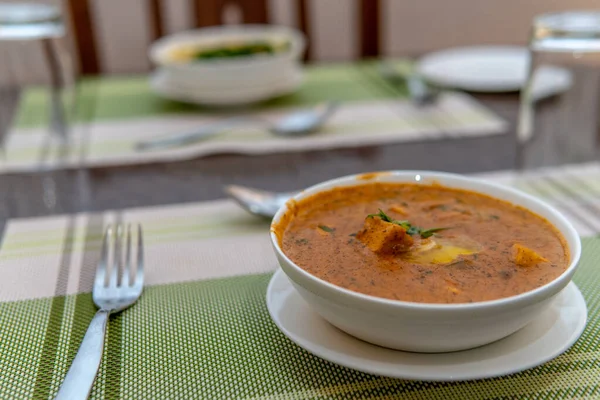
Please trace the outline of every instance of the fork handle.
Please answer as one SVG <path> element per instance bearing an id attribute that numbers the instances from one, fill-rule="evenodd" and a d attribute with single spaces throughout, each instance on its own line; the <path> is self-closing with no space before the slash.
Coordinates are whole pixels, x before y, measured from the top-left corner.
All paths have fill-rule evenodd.
<path id="1" fill-rule="evenodd" d="M 104 345 L 105 334 L 110 311 L 106 310 L 99 310 L 95 315 L 88 328 L 79 349 L 69 370 L 61 386 L 55 399 L 60 400 L 66 399 L 75 400 L 88 398 L 101 362 Z"/>

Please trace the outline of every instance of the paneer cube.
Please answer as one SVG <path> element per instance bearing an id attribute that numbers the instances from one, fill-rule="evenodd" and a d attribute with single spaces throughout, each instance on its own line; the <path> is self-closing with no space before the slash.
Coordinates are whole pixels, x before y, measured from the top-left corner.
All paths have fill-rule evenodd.
<path id="1" fill-rule="evenodd" d="M 356 237 L 372 251 L 379 254 L 396 254 L 409 251 L 413 244 L 413 239 L 402 226 L 392 223 L 384 221 L 378 217 L 366 218 L 363 229 L 359 231 Z"/>
<path id="2" fill-rule="evenodd" d="M 399 205 L 394 205 L 390 207 L 390 211 L 394 212 L 401 215 L 402 217 L 406 217 L 408 214 L 408 213 L 405 208 Z"/>
<path id="3" fill-rule="evenodd" d="M 447 288 L 451 293 L 455 294 L 455 295 L 460 293 L 460 290 L 453 286 L 448 286 Z"/>
<path id="4" fill-rule="evenodd" d="M 515 242 L 513 246 L 513 261 L 518 265 L 522 267 L 531 267 L 536 265 L 542 262 L 547 262 L 548 260 L 540 255 L 535 251 Z"/>

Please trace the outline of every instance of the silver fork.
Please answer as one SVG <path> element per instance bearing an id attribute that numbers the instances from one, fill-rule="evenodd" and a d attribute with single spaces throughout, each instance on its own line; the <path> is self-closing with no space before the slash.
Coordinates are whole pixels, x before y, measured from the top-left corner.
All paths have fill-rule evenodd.
<path id="1" fill-rule="evenodd" d="M 120 312 L 135 303 L 142 293 L 144 277 L 143 266 L 143 252 L 142 229 L 138 224 L 136 270 L 132 270 L 132 253 L 131 226 L 127 225 L 125 264 L 122 263 L 123 231 L 123 225 L 118 225 L 115 231 L 112 227 L 108 227 L 104 235 L 100 259 L 97 268 L 93 290 L 93 301 L 99 309 L 90 324 L 74 360 L 58 392 L 56 399 L 87 399 L 91 390 L 101 361 L 107 324 L 110 314 Z M 112 261 L 109 258 L 111 243 L 114 250 Z"/>

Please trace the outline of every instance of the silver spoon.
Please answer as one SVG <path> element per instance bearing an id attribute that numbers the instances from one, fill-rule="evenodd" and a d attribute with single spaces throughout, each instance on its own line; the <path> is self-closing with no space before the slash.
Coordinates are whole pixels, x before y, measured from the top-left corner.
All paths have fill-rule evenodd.
<path id="1" fill-rule="evenodd" d="M 242 124 L 255 123 L 262 125 L 272 133 L 279 136 L 290 137 L 306 135 L 312 133 L 322 126 L 331 115 L 338 109 L 338 102 L 327 102 L 305 110 L 295 111 L 282 117 L 274 123 L 270 123 L 255 116 L 244 116 L 228 118 L 202 127 L 194 131 L 162 136 L 138 142 L 136 145 L 136 150 L 148 150 L 169 147 L 177 147 L 196 142 L 216 135 L 226 130 Z"/>
<path id="2" fill-rule="evenodd" d="M 382 77 L 394 84 L 406 84 L 408 91 L 409 97 L 414 104 L 418 106 L 425 106 L 435 102 L 439 95 L 439 91 L 431 86 L 417 73 L 413 71 L 413 72 L 406 74 L 399 72 L 394 66 L 387 62 L 382 62 L 379 67 L 379 71 Z"/>
<path id="3" fill-rule="evenodd" d="M 262 190 L 235 185 L 227 185 L 224 189 L 228 196 L 238 203 L 243 208 L 252 214 L 267 218 L 272 218 L 279 209 L 282 206 L 297 193 L 291 192 L 287 193 L 263 191 Z"/>

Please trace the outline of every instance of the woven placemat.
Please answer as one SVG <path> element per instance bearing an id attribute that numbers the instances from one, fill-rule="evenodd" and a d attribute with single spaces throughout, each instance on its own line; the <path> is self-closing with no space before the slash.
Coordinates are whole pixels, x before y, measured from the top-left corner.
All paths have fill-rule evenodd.
<path id="1" fill-rule="evenodd" d="M 111 319 L 102 366 L 91 398 L 229 399 L 380 398 L 438 399 L 455 398 L 513 398 L 518 395 L 533 398 L 573 398 L 597 394 L 600 377 L 598 354 L 598 319 L 600 271 L 596 260 L 600 258 L 600 239 L 585 239 L 581 266 L 574 279 L 584 295 L 589 308 L 589 322 L 584 334 L 568 352 L 543 366 L 502 378 L 463 383 L 431 383 L 396 380 L 369 375 L 332 364 L 306 352 L 282 335 L 271 321 L 265 303 L 265 291 L 272 273 L 149 287 L 135 306 Z M 95 309 L 89 293 L 64 297 L 0 304 L 1 325 L 0 398 L 47 398 L 57 390 L 55 377 L 65 375 L 69 360 L 73 358 Z M 62 303 L 62 312 L 49 315 L 50 324 L 43 318 L 56 302 Z M 73 320 L 69 333 L 61 330 L 62 319 Z M 56 338 L 50 342 L 44 339 L 48 334 Z"/>
<path id="2" fill-rule="evenodd" d="M 0 251 L 0 399 L 52 398 L 60 386 L 95 311 L 90 294 L 104 227 L 116 221 L 137 221 L 144 225 L 147 287 L 141 299 L 131 308 L 111 319 L 101 370 L 93 390 L 93 398 L 227 399 L 238 398 L 402 398 L 587 398 L 595 396 L 600 379 L 598 341 L 600 294 L 600 269 L 595 265 L 600 256 L 600 238 L 584 238 L 583 261 L 574 279 L 587 301 L 589 323 L 582 337 L 568 353 L 538 368 L 507 377 L 466 383 L 446 384 L 402 381 L 373 376 L 333 365 L 300 349 L 280 333 L 270 319 L 265 304 L 266 286 L 277 264 L 268 237 L 268 222 L 249 215 L 229 201 L 212 202 L 8 221 Z M 600 228 L 600 168 L 597 163 L 521 176 L 510 173 L 488 175 L 487 179 L 516 185 L 559 207 L 583 235 L 598 235 Z"/>
<path id="3" fill-rule="evenodd" d="M 75 123 L 87 123 L 91 121 L 116 121 L 147 118 L 157 115 L 182 115 L 186 114 L 203 115 L 222 114 L 227 110 L 211 107 L 205 107 L 177 102 L 157 96 L 150 87 L 148 75 L 132 75 L 134 76 L 85 77 L 79 83 L 77 89 L 77 106 L 67 115 Z M 273 99 L 253 106 L 252 110 L 263 110 L 288 107 L 305 106 L 327 101 L 341 101 L 348 102 L 404 98 L 408 94 L 405 85 L 390 84 L 379 75 L 377 61 L 360 61 L 352 63 L 333 63 L 309 65 L 304 66 L 305 77 L 301 88 L 294 94 Z M 20 129 L 42 127 L 48 125 L 48 88 L 39 87 L 27 90 L 22 98 L 15 122 L 16 127 Z M 395 65 L 400 73 L 408 73 L 411 67 L 407 60 L 397 60 Z"/>
<path id="4" fill-rule="evenodd" d="M 66 142 L 49 134 L 46 93 L 36 90 L 25 93 L 16 120 L 16 127 L 7 134 L 3 155 L 0 159 L 0 173 L 46 169 L 106 166 L 175 161 L 222 153 L 258 154 L 353 147 L 394 143 L 502 134 L 507 132 L 507 123 L 469 95 L 456 92 L 445 92 L 431 105 L 419 107 L 407 99 L 403 85 L 391 84 L 380 76 L 374 62 L 311 67 L 306 69 L 306 81 L 298 92 L 246 109 L 220 109 L 195 107 L 163 99 L 151 91 L 146 77 L 86 79 L 80 85 L 77 105 L 69 115 L 73 124 Z M 316 133 L 291 138 L 274 135 L 260 121 L 274 123 L 290 113 L 326 101 L 340 101 L 342 106 Z M 194 131 L 227 117 L 251 116 L 252 120 L 195 143 L 179 147 L 141 151 L 137 149 L 137 143 L 151 138 Z"/>

